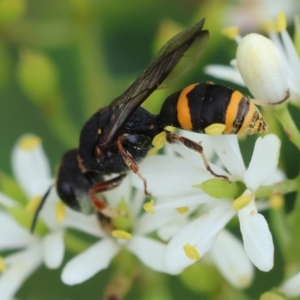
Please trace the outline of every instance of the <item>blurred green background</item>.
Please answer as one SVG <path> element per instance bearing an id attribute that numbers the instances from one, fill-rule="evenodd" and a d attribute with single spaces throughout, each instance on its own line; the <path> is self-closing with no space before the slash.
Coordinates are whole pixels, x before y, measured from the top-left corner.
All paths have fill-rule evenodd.
<path id="1" fill-rule="evenodd" d="M 125 1 L 115 0 L 0 0 L 0 141 L 1 146 L 0 165 L 1 172 L 11 175 L 10 155 L 13 145 L 20 136 L 26 133 L 33 133 L 40 136 L 54 172 L 62 154 L 71 147 L 77 147 L 80 130 L 89 116 L 123 92 L 128 85 L 139 75 L 148 64 L 160 45 L 177 32 L 206 17 L 205 28 L 210 30 L 210 42 L 203 56 L 190 73 L 184 77 L 180 83 L 166 91 L 157 91 L 145 105 L 152 111 L 157 112 L 160 104 L 166 96 L 190 83 L 208 81 L 221 82 L 203 74 L 203 67 L 208 64 L 216 63 L 227 64 L 234 57 L 236 45 L 221 35 L 220 31 L 224 26 L 235 25 L 244 18 L 245 22 L 244 33 L 261 26 L 259 16 L 270 18 L 273 14 L 268 15 L 266 7 L 262 5 L 263 1 L 140 0 Z M 63 285 L 60 281 L 60 269 L 52 272 L 42 267 L 30 278 L 16 295 L 21 299 L 102 299 L 102 293 L 111 273 L 110 269 L 101 273 L 82 285 L 71 287 Z M 254 284 L 246 291 L 253 299 L 282 280 L 282 266 L 280 253 L 276 253 L 275 268 L 269 273 L 256 272 Z M 175 277 L 163 277 L 158 274 L 149 272 L 149 276 L 154 276 L 153 289 L 156 281 L 162 282 L 171 288 L 172 299 L 207 299 L 204 292 L 197 293 L 187 289 L 180 279 Z M 289 157 L 280 165 L 286 170 L 289 177 L 297 176 L 299 169 L 299 155 L 295 148 L 283 135 L 283 152 Z M 243 142 L 246 160 L 250 159 L 254 138 L 249 138 Z M 140 299 L 138 295 L 143 286 L 136 285 L 125 299 Z M 285 5 L 295 2 L 277 0 Z M 248 14 L 252 16 L 251 23 L 247 23 Z M 299 115 L 299 110 L 293 109 L 294 116 Z M 206 273 L 198 280 L 203 281 L 206 277 Z M 154 299 L 149 292 L 149 297 L 144 299 Z M 235 87 L 232 83 L 227 86 Z"/>

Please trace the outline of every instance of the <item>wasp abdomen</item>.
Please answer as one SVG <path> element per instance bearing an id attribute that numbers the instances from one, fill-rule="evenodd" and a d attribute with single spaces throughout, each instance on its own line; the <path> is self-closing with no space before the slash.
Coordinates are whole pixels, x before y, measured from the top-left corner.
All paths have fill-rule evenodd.
<path id="1" fill-rule="evenodd" d="M 258 132 L 262 132 L 266 131 L 266 125 L 255 105 L 251 102 L 249 97 L 245 96 L 239 92 L 223 86 L 205 83 L 197 83 L 186 87 L 182 90 L 171 95 L 167 98 L 163 104 L 158 118 L 163 127 L 168 125 L 187 130 L 201 133 L 205 133 L 208 126 L 215 124 L 224 124 L 224 130 L 220 133 L 227 134 L 252 134 Z"/>

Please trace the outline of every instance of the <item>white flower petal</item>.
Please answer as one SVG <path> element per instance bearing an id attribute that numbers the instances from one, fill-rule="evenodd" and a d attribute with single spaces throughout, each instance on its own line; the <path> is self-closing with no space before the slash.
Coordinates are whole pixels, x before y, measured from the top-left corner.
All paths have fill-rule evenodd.
<path id="1" fill-rule="evenodd" d="M 0 231 L 0 250 L 10 250 L 23 247 L 29 245 L 34 242 L 37 241 L 37 238 L 30 234 L 28 230 L 22 227 L 11 217 L 7 214 L 1 211 L 0 212 L 0 218 L 1 222 Z"/>
<path id="2" fill-rule="evenodd" d="M 296 297 L 300 295 L 300 272 L 298 272 L 298 273 L 284 282 L 279 290 L 287 296 L 292 298 Z"/>
<path id="3" fill-rule="evenodd" d="M 259 269 L 266 272 L 272 269 L 274 262 L 274 247 L 272 237 L 267 223 L 265 219 L 261 214 L 257 213 L 256 207 L 253 199 L 249 205 L 239 211 L 238 215 L 240 223 L 240 227 L 243 239 L 245 250 L 248 256 L 254 265 Z"/>
<path id="4" fill-rule="evenodd" d="M 222 230 L 218 235 L 216 240 L 211 250 L 213 259 L 216 265 L 222 274 L 234 287 L 239 288 L 244 288 L 248 287 L 251 283 L 253 278 L 254 269 L 245 252 L 244 248 L 242 244 L 236 237 L 226 230 Z"/>
<path id="5" fill-rule="evenodd" d="M 215 137 L 211 137 L 214 145 L 215 150 L 224 165 L 229 172 L 233 176 L 232 180 L 242 180 L 243 177 L 246 170 L 238 143 L 237 136 L 235 135 L 220 135 Z"/>
<path id="6" fill-rule="evenodd" d="M 170 197 L 177 196 L 175 197 L 185 196 L 197 193 L 197 190 L 191 187 L 194 184 L 196 184 L 212 177 L 206 170 L 201 170 L 187 163 L 184 159 L 177 157 L 171 157 L 163 155 L 154 156 L 149 156 L 139 165 L 140 169 L 140 173 L 147 179 L 148 189 L 152 196 L 159 197 Z M 132 180 L 132 184 L 139 189 L 143 189 L 143 184 L 140 178 L 136 174 L 130 174 Z"/>
<path id="7" fill-rule="evenodd" d="M 119 246 L 116 242 L 111 239 L 103 239 L 69 261 L 64 268 L 62 272 L 62 280 L 65 284 L 72 285 L 78 284 L 83 282 L 87 280 L 103 269 L 107 268 L 109 264 L 113 257 L 117 254 L 119 250 Z"/>
<path id="8" fill-rule="evenodd" d="M 5 300 L 11 300 L 16 292 L 21 287 L 24 282 L 38 267 L 42 261 L 41 249 L 38 244 L 34 246 L 29 248 L 16 254 L 11 255 L 4 260 L 8 265 L 8 269 L 0 275 L 0 299 Z"/>
<path id="9" fill-rule="evenodd" d="M 43 195 L 52 183 L 51 175 L 49 164 L 40 142 L 36 144 L 32 147 L 27 148 L 21 145 L 26 139 L 33 138 L 38 140 L 38 138 L 34 136 L 30 135 L 23 135 L 18 141 L 13 150 L 12 157 L 12 166 L 15 177 L 30 200 L 33 196 Z"/>
<path id="10" fill-rule="evenodd" d="M 286 98 L 288 90 L 287 70 L 284 64 L 284 61 L 280 52 L 272 41 L 258 34 L 253 33 L 245 36 L 238 45 L 236 57 L 237 59 L 238 68 L 243 79 L 250 91 L 256 99 L 270 103 L 278 103 L 282 101 Z"/>
<path id="11" fill-rule="evenodd" d="M 280 141 L 274 134 L 269 134 L 262 138 L 261 137 L 256 140 L 254 151 L 251 160 L 249 167 L 246 172 L 244 177 L 244 181 L 249 189 L 253 191 L 257 190 L 261 184 L 262 181 L 266 179 L 275 172 L 278 162 L 279 155 Z"/>
<path id="12" fill-rule="evenodd" d="M 217 234 L 232 217 L 236 213 L 232 210 L 230 201 L 222 200 L 219 205 L 196 220 L 190 222 L 177 233 L 171 240 L 167 246 L 164 259 L 165 266 L 168 272 L 179 273 L 185 268 L 195 262 L 187 257 L 183 249 L 184 245 L 190 245 L 196 248 L 201 257 L 210 249 L 214 242 Z"/>
<path id="13" fill-rule="evenodd" d="M 105 192 L 103 193 L 104 197 L 109 205 L 112 207 L 116 207 L 122 199 L 126 201 L 128 201 L 130 199 L 131 191 L 131 186 L 129 180 L 129 176 L 126 176 L 123 180 L 121 184 L 117 187 L 107 192 Z M 114 178 L 118 176 L 119 175 L 115 174 L 111 176 L 107 177 L 109 178 L 104 178 L 108 180 Z"/>
<path id="14" fill-rule="evenodd" d="M 127 248 L 134 254 L 147 266 L 157 271 L 162 272 L 167 272 L 163 266 L 163 258 L 164 252 L 166 248 L 166 245 L 156 240 L 151 239 L 143 236 L 134 235 L 131 241 L 128 243 Z"/>
<path id="15" fill-rule="evenodd" d="M 158 211 L 153 214 L 147 213 L 142 214 L 142 216 L 138 219 L 134 225 L 134 232 L 140 234 L 147 234 L 153 232 L 158 229 L 165 225 L 171 221 L 175 218 L 178 218 L 179 214 L 174 208 L 173 210 L 169 210 L 167 214 L 166 211 Z"/>
<path id="16" fill-rule="evenodd" d="M 188 221 L 187 217 L 183 216 L 181 216 L 181 218 L 174 219 L 166 225 L 158 229 L 157 234 L 161 240 L 162 239 L 164 241 L 168 241 L 188 223 Z"/>
<path id="17" fill-rule="evenodd" d="M 204 68 L 204 72 L 207 74 L 212 76 L 216 78 L 235 83 L 236 84 L 243 86 L 245 86 L 245 84 L 240 74 L 235 68 L 227 66 L 219 65 L 209 65 Z"/>
<path id="18" fill-rule="evenodd" d="M 91 215 L 85 215 L 81 213 L 66 207 L 66 217 L 62 224 L 64 227 L 73 228 L 91 235 L 98 237 L 104 237 L 107 235 L 101 226 L 100 223 L 95 214 Z"/>
<path id="19" fill-rule="evenodd" d="M 45 265 L 49 268 L 53 269 L 58 268 L 61 264 L 63 259 L 64 253 L 64 249 L 63 232 L 64 231 L 60 230 L 59 231 L 50 233 L 43 238 L 42 243 L 43 249 L 43 253 Z"/>

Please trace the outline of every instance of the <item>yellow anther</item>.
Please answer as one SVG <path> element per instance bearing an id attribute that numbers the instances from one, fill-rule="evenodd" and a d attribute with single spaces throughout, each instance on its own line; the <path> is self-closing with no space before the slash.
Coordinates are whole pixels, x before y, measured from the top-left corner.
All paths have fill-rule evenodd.
<path id="1" fill-rule="evenodd" d="M 32 150 L 40 145 L 41 145 L 41 139 L 38 137 L 34 135 L 27 135 L 19 141 L 18 146 L 23 149 L 23 150 L 28 151 Z"/>
<path id="2" fill-rule="evenodd" d="M 61 222 L 64 221 L 66 214 L 65 204 L 62 202 L 60 201 L 56 203 L 55 208 L 55 213 L 57 222 Z"/>
<path id="3" fill-rule="evenodd" d="M 119 239 L 123 239 L 128 240 L 132 238 L 132 235 L 129 233 L 125 231 L 121 230 L 113 230 L 112 232 L 112 236 Z"/>
<path id="4" fill-rule="evenodd" d="M 221 134 L 222 134 L 226 127 L 225 124 L 222 124 L 216 123 L 208 126 L 204 129 L 205 133 L 210 135 L 213 136 L 217 136 Z"/>
<path id="5" fill-rule="evenodd" d="M 35 213 L 37 209 L 41 202 L 42 198 L 42 196 L 36 196 L 31 199 L 30 200 L 27 204 L 25 210 L 26 208 L 26 211 L 30 212 Z"/>
<path id="6" fill-rule="evenodd" d="M 165 126 L 164 129 L 169 132 L 174 133 L 176 132 L 176 128 L 172 126 Z"/>
<path id="7" fill-rule="evenodd" d="M 236 211 L 237 211 L 243 208 L 249 204 L 252 199 L 253 199 L 254 195 L 244 194 L 246 195 L 243 195 L 234 200 L 233 203 L 232 208 Z"/>
<path id="8" fill-rule="evenodd" d="M 189 211 L 189 208 L 186 206 L 182 207 L 179 207 L 175 209 L 181 214 L 184 214 Z"/>
<path id="9" fill-rule="evenodd" d="M 287 27 L 287 23 L 286 16 L 284 13 L 285 12 L 279 12 L 277 17 L 276 26 L 276 31 L 280 32 L 285 31 Z"/>
<path id="10" fill-rule="evenodd" d="M 147 212 L 151 214 L 154 214 L 154 210 L 153 208 L 154 204 L 154 200 L 152 198 L 151 200 L 147 202 L 143 205 L 143 209 Z"/>
<path id="11" fill-rule="evenodd" d="M 199 251 L 193 246 L 189 244 L 187 244 L 183 246 L 183 249 L 187 257 L 192 260 L 199 260 L 201 256 L 200 255 Z"/>
<path id="12" fill-rule="evenodd" d="M 284 203 L 284 200 L 282 196 L 283 195 L 275 194 L 273 195 L 269 198 L 269 201 L 271 208 L 275 209 L 279 209 L 283 207 Z"/>
<path id="13" fill-rule="evenodd" d="M 157 149 L 159 149 L 163 147 L 166 142 L 166 133 L 167 132 L 163 131 L 162 132 L 158 134 L 154 137 L 152 141 L 152 145 Z"/>
<path id="14" fill-rule="evenodd" d="M 0 272 L 4 272 L 6 269 L 6 264 L 2 256 L 0 256 Z"/>
<path id="15" fill-rule="evenodd" d="M 276 30 L 276 25 L 275 23 L 270 21 L 266 21 L 263 25 L 264 32 L 265 30 L 267 33 L 270 32 L 275 32 Z"/>
<path id="16" fill-rule="evenodd" d="M 153 148 L 149 150 L 147 154 L 147 155 L 152 156 L 157 155 L 159 149 L 155 148 Z"/>
<path id="17" fill-rule="evenodd" d="M 239 36 L 239 27 L 235 27 L 237 26 L 233 27 L 228 27 L 221 30 L 221 33 L 228 38 L 233 40 L 236 39 L 237 36 Z"/>

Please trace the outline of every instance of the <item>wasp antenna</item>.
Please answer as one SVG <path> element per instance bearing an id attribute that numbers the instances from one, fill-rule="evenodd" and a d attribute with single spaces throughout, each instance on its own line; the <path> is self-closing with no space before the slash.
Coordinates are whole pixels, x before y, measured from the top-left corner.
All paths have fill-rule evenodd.
<path id="1" fill-rule="evenodd" d="M 40 203 L 35 212 L 31 225 L 30 231 L 33 235 L 35 229 L 38 217 L 39 214 L 43 206 L 46 201 L 46 200 L 48 197 L 53 186 L 54 185 L 51 185 L 46 192 L 43 197 Z"/>

